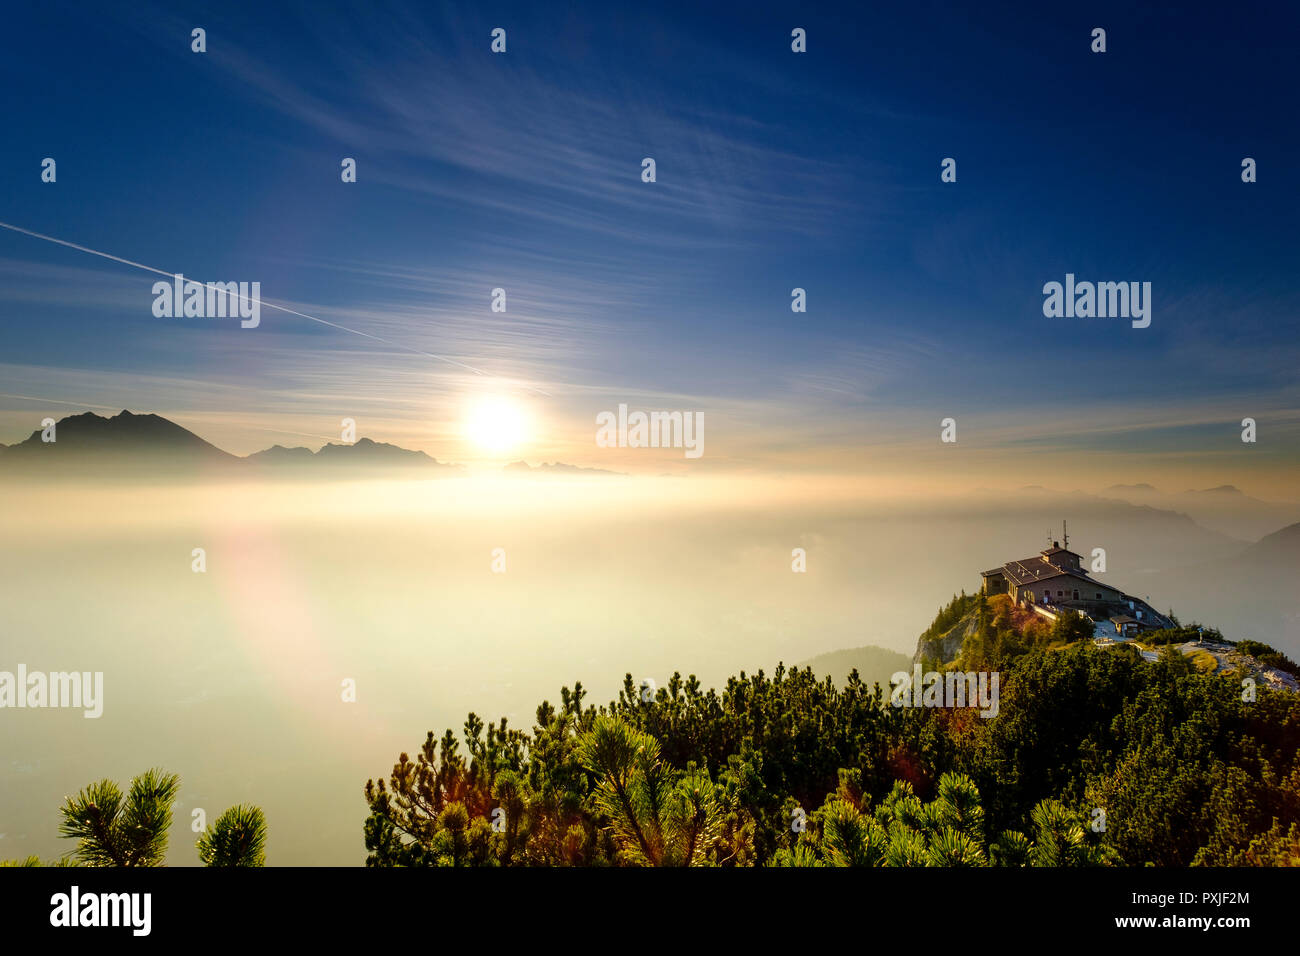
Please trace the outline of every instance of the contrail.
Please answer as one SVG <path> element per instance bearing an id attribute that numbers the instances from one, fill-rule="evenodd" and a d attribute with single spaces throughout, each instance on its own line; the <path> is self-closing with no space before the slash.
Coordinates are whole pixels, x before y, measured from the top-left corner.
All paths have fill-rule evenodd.
<path id="1" fill-rule="evenodd" d="M 49 399 L 33 396 L 4 393 L 0 393 L 0 397 L 24 400 L 28 400 L 40 403 L 59 404 L 70 405 L 76 407 L 87 407 L 114 410 L 119 406 L 79 402 L 72 402 L 60 400 Z"/>
<path id="2" fill-rule="evenodd" d="M 452 358 L 428 352 L 369 333 L 351 328 L 263 300 L 260 305 L 288 314 L 307 319 L 326 326 L 370 339 L 396 348 L 463 368 L 478 375 L 487 376 L 487 372 Z M 171 278 L 176 274 L 65 240 L 36 232 L 0 221 L 1 228 L 63 246 L 166 277 Z M 549 393 L 535 386 L 523 385 L 521 387 L 549 397 Z M 230 297 L 245 299 L 241 294 L 217 290 Z M 207 287 L 211 288 L 212 283 L 206 283 Z"/>

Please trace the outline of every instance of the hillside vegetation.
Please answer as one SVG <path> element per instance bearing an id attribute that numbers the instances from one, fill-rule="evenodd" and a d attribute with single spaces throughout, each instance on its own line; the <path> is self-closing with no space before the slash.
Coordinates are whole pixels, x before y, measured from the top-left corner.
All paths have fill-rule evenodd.
<path id="1" fill-rule="evenodd" d="M 1300 864 L 1300 697 L 1263 688 L 1249 695 L 1232 675 L 1198 673 L 1192 660 L 1172 652 L 1153 663 L 1079 639 L 1069 622 L 1018 627 L 1014 609 L 964 595 L 942 611 L 927 634 L 945 634 L 973 613 L 975 639 L 961 647 L 961 666 L 994 669 L 1001 675 L 999 715 L 983 720 L 971 709 L 891 707 L 887 688 L 866 685 L 855 672 L 842 684 L 800 668 L 733 677 L 720 692 L 678 675 L 646 701 L 628 675 L 617 699 L 601 707 L 587 705 L 581 684 L 562 689 L 559 707 L 543 702 L 529 731 L 468 717 L 461 736 L 430 733 L 414 759 L 403 753 L 387 778 L 366 783 L 368 866 L 623 865 L 1267 865 Z"/>
<path id="2" fill-rule="evenodd" d="M 935 621 L 919 638 L 915 660 L 923 662 L 927 669 L 942 669 L 950 663 L 967 669 L 989 668 L 998 662 L 1010 661 L 1030 650 L 1064 646 L 1092 636 L 1092 625 L 1075 615 L 1066 615 L 1053 622 L 1014 602 L 1005 594 L 986 597 L 980 593 L 968 595 L 963 592 L 941 609 Z"/>

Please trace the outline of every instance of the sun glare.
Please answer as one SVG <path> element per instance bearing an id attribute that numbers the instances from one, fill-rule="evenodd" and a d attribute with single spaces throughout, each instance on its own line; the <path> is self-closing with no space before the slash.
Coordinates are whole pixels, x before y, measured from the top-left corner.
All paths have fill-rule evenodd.
<path id="1" fill-rule="evenodd" d="M 525 440 L 527 428 L 527 416 L 524 409 L 517 403 L 497 396 L 490 396 L 476 399 L 469 407 L 465 422 L 465 436 L 483 450 L 496 454 L 501 454 L 511 451 Z"/>

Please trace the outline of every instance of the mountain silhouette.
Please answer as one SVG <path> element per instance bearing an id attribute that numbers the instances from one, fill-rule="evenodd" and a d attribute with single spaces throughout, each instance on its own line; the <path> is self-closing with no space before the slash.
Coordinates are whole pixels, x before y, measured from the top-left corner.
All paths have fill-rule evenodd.
<path id="1" fill-rule="evenodd" d="M 1300 523 L 1295 523 L 1266 536 L 1242 553 L 1239 560 L 1248 564 L 1269 564 L 1293 570 L 1300 569 Z"/>
<path id="2" fill-rule="evenodd" d="M 621 475 L 621 473 L 605 469 L 577 466 L 563 462 L 541 463 L 537 465 L 529 465 L 526 461 L 520 460 L 506 464 L 502 470 L 511 474 L 584 474 Z"/>
<path id="3" fill-rule="evenodd" d="M 268 449 L 253 453 L 246 457 L 251 462 L 266 464 L 299 464 L 312 461 L 316 454 L 306 447 L 287 447 L 277 444 Z"/>
<path id="4" fill-rule="evenodd" d="M 10 477 L 38 471 L 42 477 L 93 479 L 110 475 L 148 473 L 172 477 L 189 475 L 223 477 L 245 474 L 263 475 L 285 471 L 298 475 L 308 472 L 336 474 L 342 466 L 357 469 L 421 466 L 442 471 L 460 468 L 439 462 L 425 453 L 363 438 L 351 445 L 330 443 L 315 452 L 305 448 L 288 448 L 278 445 L 242 458 L 218 448 L 182 426 L 156 414 L 137 414 L 125 410 L 109 418 L 89 412 L 65 417 L 55 423 L 52 442 L 43 440 L 43 429 L 36 429 L 27 439 L 10 446 L 0 446 L 0 472 Z"/>
<path id="5" fill-rule="evenodd" d="M 823 653 L 795 664 L 794 667 L 810 667 L 821 680 L 831 676 L 840 687 L 845 684 L 851 671 L 856 669 L 862 682 L 869 687 L 877 682 L 889 689 L 891 676 L 898 671 L 911 671 L 912 658 L 902 653 L 872 645 L 868 645 Z"/>
<path id="6" fill-rule="evenodd" d="M 261 464 L 284 465 L 340 464 L 345 465 L 428 465 L 443 468 L 456 467 L 439 462 L 422 451 L 406 449 L 391 444 L 377 442 L 364 437 L 352 444 L 328 443 L 314 453 L 304 447 L 287 448 L 277 445 L 272 448 L 247 456 L 249 461 Z"/>
<path id="7" fill-rule="evenodd" d="M 38 456 L 42 458 L 122 453 L 145 454 L 163 454 L 204 458 L 215 461 L 236 460 L 234 456 L 217 448 L 181 426 L 155 414 L 138 415 L 124 409 L 119 415 L 107 418 L 89 412 L 66 417 L 56 422 L 53 442 L 42 441 L 42 429 L 35 429 L 26 440 L 6 448 L 5 459 L 11 461 L 28 460 Z"/>
<path id="8" fill-rule="evenodd" d="M 1176 493 L 1163 492 L 1147 484 L 1110 486 L 1103 494 L 1138 505 L 1142 505 L 1186 513 L 1201 525 L 1242 540 L 1255 540 L 1300 519 L 1300 503 L 1264 500 L 1251 496 L 1234 485 L 1226 484 L 1204 489 L 1191 489 Z"/>

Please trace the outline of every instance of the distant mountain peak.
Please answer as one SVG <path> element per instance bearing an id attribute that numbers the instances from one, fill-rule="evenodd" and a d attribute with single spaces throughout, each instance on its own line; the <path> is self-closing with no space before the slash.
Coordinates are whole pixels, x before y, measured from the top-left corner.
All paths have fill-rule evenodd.
<path id="1" fill-rule="evenodd" d="M 362 466 L 427 465 L 454 469 L 421 451 L 412 450 L 362 437 L 353 444 L 325 444 L 317 453 L 303 447 L 287 448 L 279 444 L 242 458 L 223 451 L 182 426 L 154 413 L 137 414 L 125 409 L 107 418 L 91 411 L 67 416 L 54 423 L 54 442 L 44 442 L 40 428 L 20 443 L 2 448 L 5 470 L 26 465 L 49 467 L 73 461 L 118 469 L 132 469 L 138 466 L 153 471 L 205 469 L 210 465 L 295 465 L 321 461 Z"/>
<path id="2" fill-rule="evenodd" d="M 1300 521 L 1265 536 L 1241 554 L 1242 558 L 1248 561 L 1264 560 L 1269 561 L 1282 561 L 1291 566 L 1300 565 Z"/>
<path id="3" fill-rule="evenodd" d="M 203 457 L 215 460 L 235 458 L 176 423 L 156 414 L 137 414 L 125 409 L 116 415 L 107 417 L 90 412 L 67 416 L 54 424 L 54 442 L 43 441 L 43 429 L 35 429 L 27 439 L 9 448 L 6 460 L 92 455 L 102 456 L 116 453 Z"/>
<path id="4" fill-rule="evenodd" d="M 541 463 L 535 466 L 529 464 L 522 459 L 503 466 L 503 471 L 514 473 L 549 473 L 622 475 L 623 473 L 597 468 L 578 466 L 561 462 Z"/>
<path id="5" fill-rule="evenodd" d="M 363 456 L 367 458 L 381 458 L 389 460 L 438 462 L 423 451 L 407 449 L 387 443 L 376 442 L 370 438 L 362 437 L 352 444 L 336 443 L 327 443 L 315 454 L 320 457 L 342 460 L 358 460 Z"/>
<path id="6" fill-rule="evenodd" d="M 1230 484 L 1225 484 L 1216 487 L 1202 490 L 1189 489 L 1186 494 L 1209 495 L 1228 495 L 1245 496 L 1243 492 L 1235 486 Z"/>
<path id="7" fill-rule="evenodd" d="M 308 460 L 314 457 L 315 453 L 308 448 L 299 446 L 293 447 L 288 447 L 277 444 L 269 448 L 247 455 L 247 461 L 270 462 Z"/>

